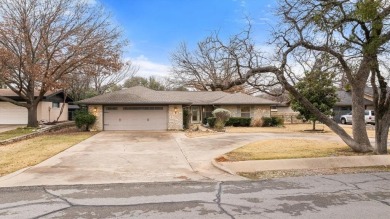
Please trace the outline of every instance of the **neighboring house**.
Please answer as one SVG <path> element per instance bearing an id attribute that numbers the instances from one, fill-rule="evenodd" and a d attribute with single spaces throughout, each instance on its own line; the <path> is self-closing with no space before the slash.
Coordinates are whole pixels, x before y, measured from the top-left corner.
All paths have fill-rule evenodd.
<path id="1" fill-rule="evenodd" d="M 40 123 L 45 122 L 50 122 L 56 120 L 60 113 L 61 107 L 64 101 L 64 91 L 51 91 L 46 93 L 41 102 L 39 102 L 37 109 L 37 118 Z M 0 99 L 0 124 L 27 124 L 28 118 L 28 113 L 26 108 L 18 106 L 9 102 L 1 101 Z M 0 96 L 7 97 L 20 102 L 26 102 L 19 97 L 16 93 L 9 89 L 0 89 Z M 67 102 L 72 101 L 68 97 L 65 102 L 65 105 L 59 121 L 64 121 L 68 120 L 68 106 Z M 37 92 L 36 96 L 39 94 Z"/>
<path id="2" fill-rule="evenodd" d="M 210 92 L 212 91 L 155 91 L 141 86 L 138 86 L 127 89 L 105 94 L 80 101 L 77 103 L 88 105 L 88 110 L 98 117 L 93 129 L 98 130 L 183 130 L 183 108 L 189 109 L 192 124 L 201 123 L 203 118 L 212 117 L 212 111 L 216 108 L 224 108 L 231 111 L 233 117 L 250 117 L 254 120 L 270 116 L 270 106 L 276 102 L 240 93 L 231 94 L 220 91 Z"/>
<path id="3" fill-rule="evenodd" d="M 276 117 L 280 117 L 284 119 L 284 122 L 289 123 L 302 123 L 302 121 L 303 120 L 299 119 L 298 120 L 299 112 L 297 112 L 293 111 L 290 105 L 290 102 L 287 102 L 283 103 L 278 103 L 275 105 L 271 106 L 271 116 Z"/>
<path id="4" fill-rule="evenodd" d="M 341 91 L 337 91 L 337 95 L 339 99 L 339 100 L 335 105 L 333 109 L 334 113 L 333 120 L 337 122 L 340 122 L 340 118 L 342 114 L 343 115 L 347 114 L 352 111 L 352 95 L 350 91 L 346 91 L 340 90 Z M 365 91 L 365 95 L 364 105 L 365 109 L 369 110 L 373 110 L 374 108 L 373 102 L 372 101 L 372 97 L 370 100 L 369 95 L 366 91 L 370 88 L 368 86 Z"/>

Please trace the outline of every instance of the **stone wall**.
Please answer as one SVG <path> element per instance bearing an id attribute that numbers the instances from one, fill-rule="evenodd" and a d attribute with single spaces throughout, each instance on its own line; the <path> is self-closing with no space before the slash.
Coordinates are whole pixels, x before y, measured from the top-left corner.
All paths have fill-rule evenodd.
<path id="1" fill-rule="evenodd" d="M 255 106 L 251 106 L 251 110 L 252 126 L 254 122 L 258 120 L 258 121 L 261 120 L 262 117 L 270 117 L 270 106 L 268 105 L 253 105 Z M 220 107 L 230 111 L 232 117 L 241 117 L 240 106 L 236 105 L 225 105 Z"/>
<path id="2" fill-rule="evenodd" d="M 96 121 L 92 127 L 89 129 L 92 131 L 102 131 L 103 129 L 103 106 L 101 105 L 89 105 L 88 107 L 88 111 L 94 115 L 96 116 Z"/>
<path id="3" fill-rule="evenodd" d="M 270 117 L 271 115 L 270 106 L 268 105 L 258 105 L 251 107 L 251 111 L 252 119 L 251 123 L 252 127 L 256 122 L 257 125 L 261 121 L 262 117 Z"/>
<path id="4" fill-rule="evenodd" d="M 169 105 L 168 110 L 168 130 L 183 130 L 183 110 L 182 105 Z"/>
<path id="5" fill-rule="evenodd" d="M 222 108 L 228 110 L 231 112 L 231 117 L 241 117 L 240 113 L 238 109 L 238 106 L 236 105 L 224 105 L 219 108 Z"/>

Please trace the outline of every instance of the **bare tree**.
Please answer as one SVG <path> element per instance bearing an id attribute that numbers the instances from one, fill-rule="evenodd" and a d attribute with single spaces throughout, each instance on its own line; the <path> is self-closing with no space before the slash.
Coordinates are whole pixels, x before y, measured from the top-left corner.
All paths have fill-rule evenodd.
<path id="1" fill-rule="evenodd" d="M 262 88 L 278 84 L 275 77 L 269 77 L 269 79 L 265 79 L 266 75 L 258 75 L 256 79 L 246 80 L 250 78 L 245 78 L 245 74 L 249 71 L 251 66 L 259 64 L 262 57 L 260 52 L 255 49 L 255 44 L 250 40 L 251 27 L 249 24 L 249 28 L 241 33 L 230 38 L 227 43 L 223 43 L 216 32 L 197 44 L 197 48 L 193 51 L 190 51 L 185 43 L 180 44 L 177 50 L 171 55 L 172 67 L 172 73 L 171 78 L 179 85 L 190 87 L 200 90 L 208 90 L 212 91 L 219 90 L 226 91 L 235 86 L 242 86 L 237 90 L 244 90 L 248 88 L 243 85 L 247 82 L 250 83 L 254 80 L 262 80 Z M 236 80 L 242 80 L 244 83 L 234 84 Z M 269 84 L 264 84 L 265 80 Z"/>
<path id="2" fill-rule="evenodd" d="M 106 93 L 108 89 L 114 86 L 119 84 L 124 80 L 127 78 L 133 78 L 139 70 L 139 66 L 135 66 L 131 61 L 128 61 L 123 63 L 119 63 L 120 68 L 118 69 L 107 69 L 106 66 L 97 66 L 92 69 L 97 73 L 93 76 L 92 81 L 92 86 L 95 90 L 97 94 L 101 94 Z"/>
<path id="3" fill-rule="evenodd" d="M 390 30 L 389 26 L 390 10 L 390 5 L 388 1 L 368 1 L 364 0 L 354 1 L 321 1 L 282 0 L 280 5 L 278 13 L 281 18 L 281 22 L 275 30 L 273 43 L 278 48 L 272 60 L 262 59 L 258 56 L 258 52 L 250 50 L 255 48 L 249 37 L 243 37 L 239 35 L 234 36 L 230 42 L 226 44 L 220 40 L 213 41 L 218 49 L 223 51 L 228 48 L 229 59 L 229 63 L 234 63 L 235 73 L 231 81 L 222 83 L 211 81 L 215 86 L 225 90 L 237 85 L 248 83 L 253 83 L 253 78 L 259 75 L 276 76 L 277 82 L 269 79 L 263 80 L 257 80 L 256 84 L 272 85 L 272 82 L 278 83 L 307 108 L 313 115 L 339 135 L 344 142 L 356 152 L 365 152 L 374 150 L 378 153 L 387 153 L 387 139 L 390 121 L 390 99 L 387 91 L 387 85 L 378 65 L 378 57 L 389 52 Z M 322 113 L 300 93 L 295 89 L 294 84 L 297 74 L 292 74 L 295 70 L 291 67 L 300 60 L 304 59 L 314 64 L 315 57 L 321 54 L 326 54 L 332 61 L 336 61 L 351 86 L 352 95 L 353 127 L 353 138 L 334 121 Z M 372 147 L 367 134 L 364 117 L 364 90 L 370 75 L 374 90 L 375 110 L 378 115 L 376 123 L 377 132 L 375 149 Z M 194 78 L 192 74 L 188 77 Z"/>
<path id="4" fill-rule="evenodd" d="M 276 34 L 284 48 L 295 48 L 295 50 L 313 51 L 322 52 L 327 54 L 338 61 L 351 87 L 352 94 L 353 132 L 353 136 L 357 144 L 356 151 L 368 151 L 372 149 L 365 127 L 364 112 L 364 89 L 371 72 L 376 72 L 378 80 L 380 81 L 382 76 L 378 72 L 377 57 L 389 52 L 390 30 L 389 26 L 390 10 L 390 1 L 297 1 L 291 1 L 283 0 L 279 13 L 283 18 L 283 23 L 287 25 L 279 30 Z M 385 84 L 379 82 L 382 92 L 374 93 L 375 99 L 378 99 L 376 106 L 376 113 L 379 113 L 378 120 L 376 123 L 377 133 L 383 130 L 382 139 L 376 138 L 376 145 L 374 149 L 378 153 L 384 153 L 387 149 L 387 138 L 389 127 L 389 121 L 380 117 L 388 118 L 390 102 L 386 102 L 387 95 Z M 382 107 L 378 103 L 382 101 Z M 374 79 L 373 86 L 376 84 Z M 381 99 L 378 95 L 382 95 Z"/>
<path id="5" fill-rule="evenodd" d="M 120 31 L 110 23 L 109 16 L 98 6 L 89 4 L 85 1 L 67 0 L 0 0 L 0 80 L 24 100 L 24 103 L 0 96 L 1 100 L 28 108 L 28 126 L 34 127 L 38 125 L 37 118 L 37 105 L 47 91 L 55 89 L 63 89 L 67 87 L 73 74 L 78 74 L 80 69 L 90 65 L 109 66 L 115 66 L 115 61 L 120 54 L 123 43 L 120 39 Z"/>

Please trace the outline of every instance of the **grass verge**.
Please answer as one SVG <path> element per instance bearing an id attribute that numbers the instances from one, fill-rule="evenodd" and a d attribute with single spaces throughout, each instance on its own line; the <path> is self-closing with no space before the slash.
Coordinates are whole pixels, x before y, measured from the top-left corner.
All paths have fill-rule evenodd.
<path id="1" fill-rule="evenodd" d="M 95 133 L 88 132 L 84 132 L 70 131 L 66 132 L 60 131 L 62 132 L 51 133 L 40 136 L 4 146 L 0 146 L 0 176 L 5 175 L 24 168 L 35 165 L 49 158 L 86 139 L 94 135 Z"/>
<path id="2" fill-rule="evenodd" d="M 339 156 L 350 156 L 363 155 L 360 153 L 353 152 L 345 143 L 325 141 L 301 139 L 273 139 L 269 140 L 259 141 L 251 143 L 227 153 L 223 157 L 228 161 L 262 160 L 281 159 L 304 158 Z M 366 154 L 372 154 L 371 152 Z"/>
<path id="3" fill-rule="evenodd" d="M 0 133 L 0 141 L 6 140 L 9 139 L 20 136 L 32 133 L 36 131 L 38 129 L 34 128 L 16 128 L 16 129 L 3 132 Z"/>
<path id="4" fill-rule="evenodd" d="M 390 167 L 386 166 L 374 166 L 372 167 L 362 167 L 342 168 L 322 169 L 300 170 L 287 170 L 271 171 L 267 171 L 247 173 L 238 173 L 240 175 L 247 178 L 256 180 L 259 179 L 269 179 L 274 178 L 291 177 L 306 176 L 323 175 L 346 174 L 361 173 L 384 172 L 390 172 Z"/>
<path id="5" fill-rule="evenodd" d="M 308 123 L 304 123 L 306 124 L 286 124 L 282 127 L 226 127 L 226 132 L 231 133 L 302 133 L 305 131 L 303 130 L 308 130 L 312 129 L 312 124 Z M 315 133 L 306 132 L 304 133 L 313 134 L 329 134 L 336 135 L 330 128 L 323 124 L 317 124 L 315 129 L 323 130 L 323 132 L 322 133 L 314 132 Z M 339 124 L 347 133 L 351 135 L 352 133 L 352 125 L 343 125 Z M 367 127 L 367 131 L 368 137 L 372 138 L 375 137 L 375 130 Z"/>

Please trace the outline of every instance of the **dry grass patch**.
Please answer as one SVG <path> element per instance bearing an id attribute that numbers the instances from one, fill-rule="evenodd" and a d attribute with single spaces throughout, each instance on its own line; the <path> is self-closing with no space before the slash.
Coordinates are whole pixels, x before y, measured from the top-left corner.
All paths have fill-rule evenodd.
<path id="1" fill-rule="evenodd" d="M 67 132 L 63 132 L 53 133 L 47 134 L 30 139 L 15 143 L 4 146 L 0 146 L 0 176 L 11 173 L 20 169 L 35 165 L 47 159 L 84 140 L 94 135 L 96 133 L 86 132 L 80 132 L 71 131 Z"/>
<path id="2" fill-rule="evenodd" d="M 281 159 L 304 158 L 322 157 L 335 156 L 346 156 L 361 155 L 363 154 L 358 154 L 352 151 L 348 146 L 343 143 L 337 142 L 330 142 L 314 140 L 298 139 L 276 139 L 274 140 L 267 140 L 251 143 L 242 147 L 225 154 L 224 157 L 229 161 L 259 160 Z"/>
<path id="3" fill-rule="evenodd" d="M 312 176 L 317 175 L 323 175 L 346 174 L 363 173 L 382 172 L 390 172 L 390 167 L 384 166 L 374 166 L 372 167 L 357 167 L 341 168 L 321 169 L 299 170 L 289 170 L 267 171 L 257 172 L 241 173 L 238 174 L 242 176 L 247 178 L 256 180 L 261 179 L 266 179 L 286 177 Z"/>
<path id="4" fill-rule="evenodd" d="M 282 127 L 226 127 L 226 132 L 231 133 L 297 133 L 301 133 L 305 131 L 303 130 L 308 130 L 312 129 L 312 124 L 308 123 L 304 123 L 306 124 L 286 124 Z M 315 129 L 323 129 L 323 133 L 311 133 L 314 134 L 330 134 L 335 135 L 335 134 L 330 128 L 323 124 L 317 124 Z M 352 135 L 352 125 L 340 125 L 348 134 Z M 371 129 L 367 129 L 367 133 L 370 138 L 374 138 L 375 136 L 375 130 Z"/>
<path id="5" fill-rule="evenodd" d="M 16 129 L 3 132 L 0 133 L 0 141 L 9 139 L 20 136 L 32 133 L 36 131 L 38 129 L 34 128 L 16 128 Z"/>

